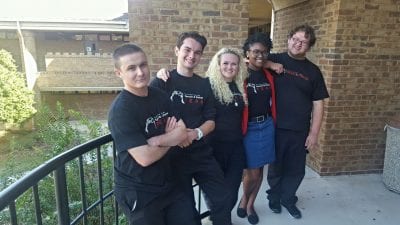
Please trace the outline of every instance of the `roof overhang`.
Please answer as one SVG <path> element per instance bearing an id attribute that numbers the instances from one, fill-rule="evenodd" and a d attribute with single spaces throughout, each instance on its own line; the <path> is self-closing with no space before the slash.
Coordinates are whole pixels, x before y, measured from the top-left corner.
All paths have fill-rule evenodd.
<path id="1" fill-rule="evenodd" d="M 108 32 L 125 33 L 129 33 L 129 26 L 127 21 L 95 21 L 73 20 L 65 20 L 43 21 L 35 21 L 23 20 L 19 21 L 13 20 L 0 20 L 0 30 L 18 30 L 18 23 L 21 30 L 51 31 L 74 31 L 97 32 Z"/>

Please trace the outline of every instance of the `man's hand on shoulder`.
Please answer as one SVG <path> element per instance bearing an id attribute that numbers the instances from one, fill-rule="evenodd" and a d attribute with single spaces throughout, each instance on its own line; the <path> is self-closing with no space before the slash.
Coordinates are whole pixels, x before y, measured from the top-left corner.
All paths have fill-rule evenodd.
<path id="1" fill-rule="evenodd" d="M 275 63 L 271 61 L 268 60 L 264 65 L 264 68 L 270 69 L 274 71 L 275 73 L 280 74 L 284 72 L 284 70 L 283 65 L 279 63 Z"/>
<path id="2" fill-rule="evenodd" d="M 165 82 L 169 79 L 170 75 L 168 70 L 166 68 L 162 68 L 157 72 L 156 77 L 164 81 Z"/>

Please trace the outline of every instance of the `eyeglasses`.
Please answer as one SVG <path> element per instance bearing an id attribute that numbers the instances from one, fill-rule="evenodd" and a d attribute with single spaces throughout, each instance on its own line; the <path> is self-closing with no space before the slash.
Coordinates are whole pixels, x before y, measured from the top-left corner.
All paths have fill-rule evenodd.
<path id="1" fill-rule="evenodd" d="M 261 55 L 262 57 L 267 58 L 269 54 L 269 52 L 265 51 L 261 51 L 257 49 L 253 50 L 248 50 L 254 54 L 254 55 L 259 56 Z"/>
<path id="2" fill-rule="evenodd" d="M 299 39 L 295 37 L 292 37 L 291 39 L 295 44 L 299 44 L 300 42 L 301 46 L 307 46 L 309 42 L 307 41 L 309 40 L 304 40 L 302 41 Z"/>

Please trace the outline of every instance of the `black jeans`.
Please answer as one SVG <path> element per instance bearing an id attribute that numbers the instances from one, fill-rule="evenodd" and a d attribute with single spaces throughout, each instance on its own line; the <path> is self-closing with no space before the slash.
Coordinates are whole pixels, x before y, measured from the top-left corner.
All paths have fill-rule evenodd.
<path id="1" fill-rule="evenodd" d="M 287 206 L 293 205 L 297 202 L 296 192 L 304 177 L 305 173 L 306 154 L 305 141 L 308 135 L 308 131 L 295 131 L 277 128 L 276 131 L 276 161 L 269 165 L 267 179 L 270 188 L 267 192 L 269 201 L 280 201 L 282 205 Z"/>
<path id="2" fill-rule="evenodd" d="M 164 195 L 155 198 L 149 203 L 142 206 L 140 202 L 140 197 L 146 196 L 149 193 L 137 192 L 129 188 L 121 188 L 115 187 L 115 196 L 118 204 L 126 216 L 130 225 L 197 225 L 197 218 L 193 211 L 193 207 L 192 200 L 187 195 L 183 194 L 180 190 L 176 189 L 164 194 Z"/>
<path id="3" fill-rule="evenodd" d="M 238 197 L 238 193 L 242 179 L 243 171 L 246 163 L 244 146 L 242 140 L 232 141 L 223 141 L 213 140 L 211 143 L 214 153 L 214 155 L 218 163 L 224 174 L 224 181 L 228 189 L 225 191 L 229 192 L 229 203 L 228 205 L 231 212 L 236 204 Z"/>
<path id="4" fill-rule="evenodd" d="M 206 196 L 210 207 L 210 219 L 214 225 L 231 225 L 230 207 L 228 207 L 230 195 L 227 191 L 228 187 L 224 182 L 224 175 L 215 158 L 213 155 L 212 148 L 206 144 L 195 148 L 179 149 L 179 152 L 174 154 L 172 161 L 175 171 L 180 174 L 181 182 L 186 191 L 185 191 L 192 199 L 194 205 L 194 195 L 192 185 L 192 180 L 194 179 Z"/>

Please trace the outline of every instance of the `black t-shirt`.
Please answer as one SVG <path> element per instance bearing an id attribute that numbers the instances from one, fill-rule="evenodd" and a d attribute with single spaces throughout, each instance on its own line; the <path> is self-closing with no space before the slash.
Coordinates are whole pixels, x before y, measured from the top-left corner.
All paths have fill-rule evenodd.
<path id="1" fill-rule="evenodd" d="M 243 138 L 241 126 L 242 126 L 242 119 L 244 104 L 243 97 L 238 88 L 235 82 L 229 82 L 229 87 L 233 95 L 233 102 L 228 104 L 222 104 L 219 100 L 215 100 L 216 104 L 216 108 L 215 129 L 211 134 L 212 138 L 216 140 L 231 141 L 241 140 Z"/>
<path id="2" fill-rule="evenodd" d="M 297 60 L 289 56 L 288 53 L 281 53 L 277 54 L 270 54 L 269 59 L 274 62 L 281 63 L 286 71 L 282 74 L 275 76 L 276 97 L 277 103 L 277 127 L 280 128 L 300 131 L 309 130 L 311 115 L 313 105 L 313 101 L 321 100 L 330 97 L 328 93 L 321 71 L 317 66 L 307 59 L 303 60 Z"/>
<path id="3" fill-rule="evenodd" d="M 249 76 L 247 82 L 247 94 L 249 105 L 249 118 L 264 115 L 270 114 L 271 110 L 271 88 L 270 84 L 264 74 L 263 70 L 256 71 L 249 69 Z"/>
<path id="4" fill-rule="evenodd" d="M 191 77 L 186 77 L 178 74 L 176 70 L 172 70 L 170 73 L 170 78 L 165 82 L 162 80 L 157 78 L 152 81 L 150 85 L 151 86 L 159 88 L 168 93 L 168 96 L 172 102 L 173 110 L 179 112 L 179 113 L 187 127 L 193 129 L 202 125 L 205 121 L 210 120 L 214 121 L 216 112 L 214 98 L 209 82 L 205 79 L 195 74 Z M 198 147 L 204 144 L 204 138 L 199 141 L 195 141 L 188 147 L 191 148 Z"/>
<path id="5" fill-rule="evenodd" d="M 148 96 L 144 97 L 137 96 L 124 89 L 116 98 L 111 105 L 108 118 L 108 125 L 116 146 L 117 156 L 114 167 L 115 176 L 115 185 L 123 187 L 131 187 L 138 191 L 146 193 L 147 202 L 161 194 L 168 192 L 173 186 L 173 179 L 170 161 L 168 154 L 147 167 L 143 167 L 137 163 L 127 150 L 139 146 L 146 145 L 148 138 L 165 133 L 165 125 L 168 117 L 173 116 L 170 111 L 170 101 L 162 91 L 155 88 L 149 87 Z"/>

